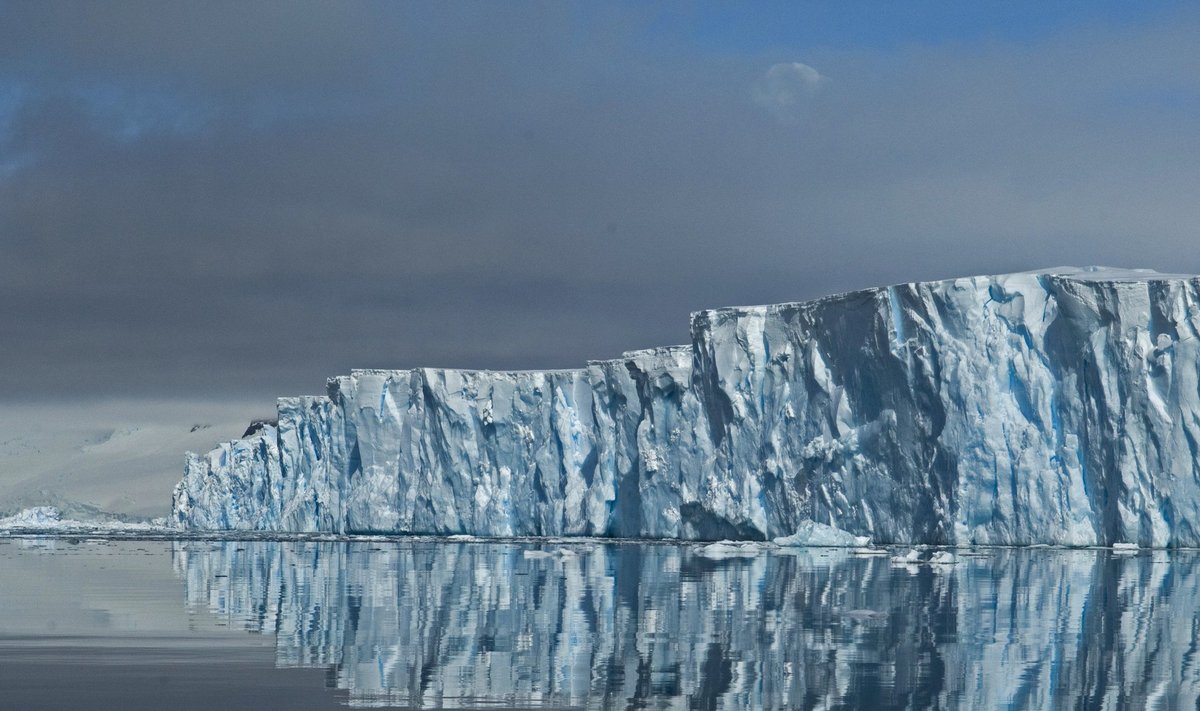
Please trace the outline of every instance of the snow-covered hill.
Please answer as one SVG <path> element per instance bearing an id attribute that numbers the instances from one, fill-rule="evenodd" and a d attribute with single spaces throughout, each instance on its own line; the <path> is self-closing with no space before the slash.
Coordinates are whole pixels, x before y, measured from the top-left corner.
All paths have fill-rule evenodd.
<path id="1" fill-rule="evenodd" d="M 125 518 L 153 518 L 169 514 L 171 492 L 187 449 L 207 448 L 213 440 L 240 436 L 252 414 L 262 409 L 260 404 L 169 401 L 108 401 L 40 404 L 0 403 L 0 517 L 34 506 L 55 506 L 73 518 L 104 519 L 108 513 Z"/>

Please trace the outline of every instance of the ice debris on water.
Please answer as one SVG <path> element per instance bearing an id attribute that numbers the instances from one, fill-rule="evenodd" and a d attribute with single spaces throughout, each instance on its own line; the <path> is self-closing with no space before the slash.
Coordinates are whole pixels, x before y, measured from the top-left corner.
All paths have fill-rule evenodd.
<path id="1" fill-rule="evenodd" d="M 931 556 L 928 563 L 932 565 L 952 565 L 957 562 L 954 554 L 949 551 L 938 551 Z"/>
<path id="2" fill-rule="evenodd" d="M 165 533 L 174 531 L 166 519 L 161 518 L 150 521 L 125 521 L 113 518 L 90 520 L 79 520 L 65 517 L 59 508 L 52 506 L 37 506 L 27 508 L 6 517 L 0 517 L 0 535 L 11 534 L 89 534 L 93 533 L 102 534 L 124 533 L 137 534 Z"/>
<path id="3" fill-rule="evenodd" d="M 773 540 L 776 545 L 783 546 L 807 546 L 864 548 L 870 544 L 870 538 L 866 536 L 856 536 L 833 526 L 805 520 L 801 522 L 794 533 L 788 536 L 778 537 Z"/>
<path id="4" fill-rule="evenodd" d="M 726 560 L 738 558 L 750 558 L 755 557 L 767 550 L 764 546 L 751 542 L 720 541 L 697 547 L 694 551 L 703 557 L 718 560 Z"/>
<path id="5" fill-rule="evenodd" d="M 892 563 L 901 564 L 915 564 L 920 562 L 920 554 L 916 549 L 911 549 L 906 553 L 892 556 L 891 561 Z"/>
<path id="6" fill-rule="evenodd" d="M 1106 545 L 1127 541 L 1145 547 L 1200 546 L 1200 279 L 1138 270 L 1060 268 L 867 289 L 800 303 L 711 309 L 692 314 L 689 345 L 637 351 L 572 370 L 503 372 L 440 369 L 358 370 L 330 380 L 327 395 L 280 399 L 277 421 L 203 455 L 190 454 L 174 497 L 173 519 L 184 529 L 505 536 L 601 536 L 766 541 L 794 535 L 805 522 L 818 522 L 879 543 L 958 545 Z"/>

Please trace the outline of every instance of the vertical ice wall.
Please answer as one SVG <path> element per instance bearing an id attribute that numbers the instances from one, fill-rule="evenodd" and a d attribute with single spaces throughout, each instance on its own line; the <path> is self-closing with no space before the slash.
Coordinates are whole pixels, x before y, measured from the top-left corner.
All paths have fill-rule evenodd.
<path id="1" fill-rule="evenodd" d="M 211 529 L 412 533 L 472 533 L 488 535 L 628 535 L 677 536 L 691 529 L 679 521 L 682 502 L 696 493 L 688 483 L 707 456 L 694 450 L 695 431 L 703 432 L 689 388 L 691 357 L 688 347 L 636 351 L 616 360 L 594 362 L 579 370 L 506 372 L 423 369 L 397 371 L 361 370 L 329 380 L 328 397 L 280 399 L 278 424 L 201 456 L 188 454 L 185 476 L 175 493 L 175 520 L 192 529 Z"/>
<path id="2" fill-rule="evenodd" d="M 331 381 L 328 397 L 280 400 L 279 425 L 189 460 L 175 499 L 176 521 L 191 528 L 762 539 L 789 534 L 804 520 L 826 523 L 885 542 L 1090 544 L 1126 541 L 1155 546 L 1200 544 L 1200 283 L 1196 278 L 1132 271 L 1062 269 L 875 288 L 802 303 L 707 310 L 692 315 L 692 345 L 632 352 L 576 370 L 508 373 L 457 370 L 357 371 Z"/>
<path id="3" fill-rule="evenodd" d="M 343 509 L 346 530 L 390 532 L 485 532 L 491 535 L 597 534 L 604 530 L 605 504 L 586 497 L 595 475 L 590 399 L 592 390 L 582 370 L 503 373 L 452 370 L 420 369 L 409 371 L 357 371 L 335 383 L 330 396 L 344 419 L 344 460 L 338 463 L 345 491 Z"/>

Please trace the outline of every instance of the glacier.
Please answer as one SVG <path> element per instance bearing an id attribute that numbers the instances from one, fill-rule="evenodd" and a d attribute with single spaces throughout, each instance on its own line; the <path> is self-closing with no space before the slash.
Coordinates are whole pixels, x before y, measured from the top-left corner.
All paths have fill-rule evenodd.
<path id="1" fill-rule="evenodd" d="M 328 381 L 326 395 L 280 398 L 277 421 L 204 454 L 189 453 L 173 498 L 173 521 L 185 530 L 204 530 L 512 536 L 592 536 L 771 541 L 817 523 L 880 543 L 1198 546 L 1200 536 L 1200 277 L 1137 270 L 1067 267 L 872 288 L 796 303 L 703 310 L 692 314 L 689 345 L 633 351 L 572 370 L 503 372 L 446 369 L 356 370 Z"/>

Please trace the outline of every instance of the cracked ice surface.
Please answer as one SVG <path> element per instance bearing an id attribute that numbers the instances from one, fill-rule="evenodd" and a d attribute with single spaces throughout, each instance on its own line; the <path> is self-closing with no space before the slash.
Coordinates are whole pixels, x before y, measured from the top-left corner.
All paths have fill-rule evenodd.
<path id="1" fill-rule="evenodd" d="M 280 399 L 278 424 L 199 456 L 191 453 L 174 499 L 174 520 L 187 529 L 206 529 L 514 535 L 595 535 L 764 540 L 790 535 L 809 520 L 879 542 L 1176 546 L 1200 543 L 1200 279 L 1138 270 L 1062 269 L 881 287 L 797 303 L 705 310 L 692 315 L 690 345 L 631 352 L 575 370 L 503 372 L 432 369 L 356 371 L 330 380 L 327 396 Z"/>

